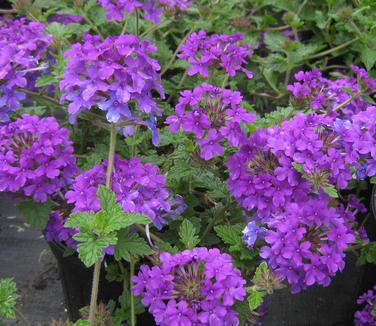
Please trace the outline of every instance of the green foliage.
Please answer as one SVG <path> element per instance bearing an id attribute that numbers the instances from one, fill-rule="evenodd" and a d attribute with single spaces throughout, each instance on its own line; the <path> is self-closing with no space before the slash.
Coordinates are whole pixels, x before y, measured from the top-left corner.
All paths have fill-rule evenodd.
<path id="1" fill-rule="evenodd" d="M 361 264 L 370 263 L 376 264 L 376 242 L 371 242 L 367 244 L 366 244 L 361 250 L 359 258 L 357 263 L 361 265 Z"/>
<path id="2" fill-rule="evenodd" d="M 144 239 L 140 237 L 137 233 L 130 233 L 125 230 L 123 230 L 117 234 L 119 239 L 115 247 L 115 259 L 119 260 L 123 259 L 129 262 L 131 257 L 140 258 L 144 257 L 144 256 L 153 254 L 154 252 L 149 246 Z"/>
<path id="3" fill-rule="evenodd" d="M 199 237 L 197 235 L 197 231 L 191 222 L 187 219 L 184 219 L 182 223 L 179 230 L 179 234 L 180 240 L 184 245 L 187 249 L 193 249 L 200 241 Z"/>
<path id="4" fill-rule="evenodd" d="M 111 245 L 116 245 L 116 257 L 123 258 L 129 260 L 129 254 L 133 255 L 137 257 L 150 253 L 150 249 L 142 238 L 139 238 L 137 234 L 126 236 L 127 232 L 117 232 L 125 229 L 134 224 L 148 224 L 151 222 L 149 218 L 141 214 L 125 213 L 122 208 L 117 202 L 115 195 L 112 191 L 103 186 L 99 186 L 97 194 L 101 204 L 101 209 L 98 213 L 90 212 L 79 212 L 71 215 L 65 224 L 66 227 L 81 229 L 74 237 L 79 243 L 77 250 L 80 258 L 87 267 L 92 266 L 101 256 L 104 249 Z M 127 248 L 123 248 L 126 244 Z"/>
<path id="5" fill-rule="evenodd" d="M 52 207 L 52 203 L 49 201 L 42 203 L 35 202 L 31 200 L 26 201 L 18 203 L 18 208 L 21 213 L 24 217 L 27 223 L 31 225 L 31 226 L 40 230 L 44 230 L 45 227 L 48 221 L 49 215 L 51 211 Z"/>
<path id="6" fill-rule="evenodd" d="M 119 305 L 118 307 L 114 301 L 110 301 L 109 305 L 112 308 L 113 312 L 111 323 L 111 326 L 120 326 L 124 324 L 124 320 L 131 324 L 131 317 L 130 313 L 131 309 L 131 296 L 128 290 L 126 288 L 123 293 L 119 298 Z M 145 311 L 145 309 L 141 302 L 141 297 L 135 297 L 135 311 L 136 315 L 141 314 Z"/>
<path id="7" fill-rule="evenodd" d="M 0 317 L 2 318 L 9 319 L 13 319 L 17 316 L 15 316 L 15 311 L 17 299 L 18 297 L 16 283 L 12 280 L 14 279 L 6 278 L 4 279 L 0 279 Z"/>

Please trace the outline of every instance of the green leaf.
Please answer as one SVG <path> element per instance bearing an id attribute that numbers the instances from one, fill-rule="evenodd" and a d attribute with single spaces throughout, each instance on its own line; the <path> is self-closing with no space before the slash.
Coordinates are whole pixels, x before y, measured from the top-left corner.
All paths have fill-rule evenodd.
<path id="1" fill-rule="evenodd" d="M 296 171 L 297 171 L 302 174 L 306 173 L 305 172 L 302 165 L 298 163 L 294 162 L 292 164 Z"/>
<path id="2" fill-rule="evenodd" d="M 371 312 L 372 316 L 376 318 L 376 306 L 374 303 L 374 307 L 373 305 Z"/>
<path id="3" fill-rule="evenodd" d="M 156 244 L 158 248 L 159 248 L 161 252 L 166 252 L 174 254 L 179 252 L 179 248 L 175 246 L 173 246 L 167 242 L 159 241 L 157 241 Z"/>
<path id="4" fill-rule="evenodd" d="M 117 237 L 114 235 L 108 235 L 101 238 L 97 238 L 93 235 L 83 233 L 79 233 L 74 236 L 74 239 L 80 242 L 77 249 L 79 256 L 80 260 L 85 264 L 85 266 L 89 267 L 93 265 L 98 261 L 102 254 L 103 250 L 111 245 L 115 245 L 117 241 Z"/>
<path id="5" fill-rule="evenodd" d="M 325 186 L 322 188 L 326 194 L 327 193 L 330 197 L 334 198 L 338 198 L 338 194 L 337 190 L 334 185 L 331 185 L 327 184 L 329 185 Z"/>
<path id="6" fill-rule="evenodd" d="M 9 319 L 13 319 L 16 317 L 15 314 L 15 309 L 17 298 L 18 298 L 17 291 L 16 283 L 10 278 L 6 278 L 4 279 L 0 279 L 0 317 L 2 318 Z"/>
<path id="7" fill-rule="evenodd" d="M 50 85 L 58 82 L 58 81 L 55 76 L 51 75 L 44 75 L 42 76 L 36 80 L 36 87 L 42 87 Z"/>
<path id="8" fill-rule="evenodd" d="M 117 213 L 119 214 L 110 215 L 106 215 L 106 221 L 107 225 L 104 229 L 105 232 L 110 232 L 119 230 L 130 226 L 136 224 L 150 224 L 151 222 L 150 218 L 145 215 L 141 214 L 133 213 L 125 213 L 121 208 L 121 211 Z"/>
<path id="9" fill-rule="evenodd" d="M 256 270 L 253 278 L 252 281 L 255 282 L 263 280 L 263 275 L 265 275 L 269 272 L 269 268 L 266 262 L 262 262 L 257 268 Z"/>
<path id="10" fill-rule="evenodd" d="M 371 70 L 373 67 L 376 61 L 376 50 L 366 47 L 365 46 L 361 52 L 361 57 L 362 61 L 365 65 L 367 70 Z"/>
<path id="11" fill-rule="evenodd" d="M 376 264 L 376 242 L 370 242 L 362 248 L 357 264 L 358 263 L 359 265 L 367 263 Z"/>
<path id="12" fill-rule="evenodd" d="M 118 241 L 115 247 L 115 258 L 118 260 L 125 259 L 123 260 L 130 261 L 130 256 L 137 258 L 143 257 L 144 256 L 153 254 L 154 252 L 148 245 L 144 239 L 140 237 L 137 233 L 130 233 L 125 230 L 121 230 L 118 234 Z"/>
<path id="13" fill-rule="evenodd" d="M 110 211 L 112 210 L 118 205 L 116 197 L 113 191 L 109 189 L 102 185 L 99 185 L 97 193 L 97 197 L 99 198 L 101 205 L 101 209 L 105 211 Z"/>
<path id="14" fill-rule="evenodd" d="M 200 241 L 199 237 L 197 235 L 197 231 L 191 222 L 187 219 L 185 219 L 180 226 L 179 231 L 179 233 L 180 241 L 184 244 L 187 249 L 193 249 Z"/>
<path id="15" fill-rule="evenodd" d="M 280 33 L 276 32 L 267 32 L 265 35 L 265 43 L 268 49 L 269 49 L 276 52 L 282 51 L 285 45 L 288 41 L 288 37 Z"/>
<path id="16" fill-rule="evenodd" d="M 374 176 L 370 178 L 370 182 L 373 184 L 376 184 L 376 176 Z"/>
<path id="17" fill-rule="evenodd" d="M 69 218 L 67 220 L 64 225 L 68 228 L 79 228 L 81 233 L 82 232 L 88 232 L 94 229 L 94 225 L 96 213 L 90 212 L 76 212 L 78 213 L 71 214 Z"/>
<path id="18" fill-rule="evenodd" d="M 40 230 L 44 230 L 45 227 L 48 221 L 52 206 L 52 203 L 48 201 L 44 203 L 38 203 L 31 200 L 29 201 L 22 202 L 18 204 L 18 208 L 23 216 L 24 216 L 28 224 Z"/>
<path id="19" fill-rule="evenodd" d="M 255 310 L 262 304 L 267 293 L 263 291 L 257 291 L 251 288 L 252 289 L 248 289 L 249 297 L 248 295 L 247 299 L 249 306 L 249 308 L 253 311 Z"/>
<path id="20" fill-rule="evenodd" d="M 90 324 L 88 320 L 81 320 L 81 319 L 77 321 L 72 325 L 75 326 L 89 326 Z"/>

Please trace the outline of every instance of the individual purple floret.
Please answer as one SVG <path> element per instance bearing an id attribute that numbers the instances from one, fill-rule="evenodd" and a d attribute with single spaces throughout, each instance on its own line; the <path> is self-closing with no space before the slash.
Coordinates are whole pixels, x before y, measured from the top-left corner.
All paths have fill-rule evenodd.
<path id="1" fill-rule="evenodd" d="M 162 98 L 164 98 L 164 92 L 158 72 L 160 68 L 159 63 L 148 55 L 158 50 L 150 41 L 142 41 L 133 35 L 124 35 L 109 37 L 102 41 L 99 36 L 84 34 L 84 44 L 75 43 L 70 50 L 66 51 L 65 56 L 68 60 L 67 67 L 59 86 L 62 91 L 61 103 L 68 99 L 70 103 L 68 107 L 71 122 L 75 122 L 77 115 L 84 110 L 89 110 L 96 106 L 107 113 L 107 120 L 113 123 L 125 121 L 131 124 L 145 124 L 153 131 L 153 142 L 157 144 L 156 123 L 155 116 L 159 116 L 163 113 L 153 98 L 152 91 L 157 90 Z M 148 121 L 144 121 L 142 115 L 148 115 Z M 133 132 L 127 127 L 125 133 Z"/>
<path id="2" fill-rule="evenodd" d="M 107 19 L 111 20 L 122 21 L 124 20 L 126 14 L 131 14 L 137 10 L 141 10 L 144 14 L 144 18 L 156 24 L 160 23 L 160 17 L 164 10 L 173 10 L 180 11 L 188 8 L 192 1 L 190 0 L 120 0 L 116 1 L 110 0 L 98 0 L 98 2 L 102 7 L 106 9 L 107 13 Z"/>
<path id="3" fill-rule="evenodd" d="M 344 259 L 345 255 L 344 250 L 356 240 L 351 224 L 355 217 L 350 213 L 346 212 L 341 208 L 330 207 L 327 197 L 310 197 L 300 203 L 287 203 L 282 213 L 273 215 L 266 223 L 267 231 L 265 237 L 267 245 L 261 248 L 260 256 L 267 260 L 269 266 L 281 280 L 287 279 L 293 293 L 297 292 L 314 284 L 329 286 L 330 278 L 344 269 L 345 263 Z"/>
<path id="4" fill-rule="evenodd" d="M 68 129 L 61 128 L 54 117 L 40 118 L 36 116 L 25 115 L 13 122 L 10 122 L 0 126 L 0 192 L 20 193 L 31 197 L 38 202 L 44 202 L 51 196 L 59 192 L 64 187 L 70 183 L 74 175 L 78 170 L 76 166 L 76 161 L 73 155 L 73 147 L 68 134 Z"/>
<path id="5" fill-rule="evenodd" d="M 254 221 L 248 222 L 244 230 L 242 231 L 243 235 L 243 243 L 250 249 L 254 247 L 254 245 L 258 238 L 262 238 L 264 237 L 267 230 L 263 227 L 261 227 Z"/>
<path id="6" fill-rule="evenodd" d="M 62 212 L 54 211 L 50 214 L 48 222 L 46 226 L 44 234 L 47 241 L 52 242 L 60 242 L 64 244 L 68 247 L 75 249 L 77 248 L 77 241 L 73 239 L 74 235 L 79 232 L 79 230 L 65 227 L 64 224 L 66 222 L 67 218 L 63 216 Z"/>
<path id="7" fill-rule="evenodd" d="M 316 110 L 327 110 L 332 115 L 339 115 L 344 117 L 348 117 L 365 109 L 370 105 L 362 98 L 357 96 L 351 100 L 352 94 L 357 94 L 361 93 L 366 94 L 373 93 L 376 89 L 376 80 L 370 78 L 365 70 L 355 66 L 350 66 L 355 74 L 355 77 L 346 77 L 341 79 L 333 80 L 325 78 L 319 70 L 315 69 L 305 72 L 301 71 L 295 74 L 296 82 L 286 88 L 291 92 L 295 102 L 299 105 L 305 105 Z M 339 113 L 331 111 L 341 104 L 349 100 L 349 102 L 341 108 Z"/>
<path id="8" fill-rule="evenodd" d="M 246 294 L 244 286 L 246 282 L 242 277 L 240 271 L 233 267 L 231 256 L 227 254 L 223 254 L 217 249 L 195 248 L 172 255 L 168 253 L 160 254 L 160 265 L 151 267 L 142 264 L 138 275 L 133 277 L 134 287 L 134 293 L 142 297 L 142 302 L 145 306 L 149 306 L 149 312 L 154 316 L 157 326 L 202 325 L 234 326 L 239 324 L 237 313 L 232 307 L 237 301 L 243 301 Z"/>
<path id="9" fill-rule="evenodd" d="M 242 97 L 240 93 L 226 89 L 220 88 L 205 83 L 191 91 L 182 91 L 179 101 L 175 109 L 176 115 L 169 116 L 166 121 L 171 131 L 177 133 L 181 127 L 185 131 L 193 134 L 201 150 L 200 156 L 205 160 L 209 160 L 216 156 L 224 154 L 224 149 L 221 144 L 226 139 L 229 146 L 238 146 L 246 140 L 245 132 L 240 127 L 241 123 L 249 123 L 256 119 L 255 115 L 248 112 L 241 106 Z"/>
<path id="10" fill-rule="evenodd" d="M 357 299 L 357 304 L 363 306 L 363 308 L 355 313 L 354 320 L 355 326 L 376 326 L 376 284 L 373 289 L 369 290 Z"/>
<path id="11" fill-rule="evenodd" d="M 31 89 L 35 87 L 36 76 L 48 66 L 42 64 L 42 60 L 44 59 L 45 51 L 52 41 L 51 37 L 43 33 L 45 26 L 37 22 L 27 22 L 24 18 L 12 20 L 0 17 L 0 51 L 1 55 L 0 62 L 0 121 L 7 121 L 10 113 L 19 108 L 21 102 L 25 100 L 27 95 L 17 90 L 19 88 Z"/>
<path id="12" fill-rule="evenodd" d="M 161 229 L 163 225 L 167 224 L 169 219 L 176 217 L 176 214 L 181 214 L 186 207 L 180 196 L 172 198 L 170 190 L 166 189 L 166 177 L 158 173 L 160 168 L 150 163 L 143 164 L 139 159 L 135 157 L 129 160 L 123 160 L 116 157 L 114 165 L 114 171 L 112 175 L 112 190 L 115 194 L 119 203 L 125 212 L 134 213 L 140 213 L 149 217 L 157 228 Z M 103 163 L 95 166 L 91 169 L 77 176 L 71 190 L 66 193 L 66 199 L 68 203 L 74 204 L 73 212 L 82 211 L 99 211 L 100 207 L 100 203 L 97 197 L 97 192 L 99 184 L 105 184 L 107 164 L 105 160 Z"/>
<path id="13" fill-rule="evenodd" d="M 188 71 L 189 76 L 199 74 L 204 77 L 209 77 L 211 68 L 221 68 L 225 70 L 229 76 L 234 76 L 239 71 L 245 73 L 248 78 L 252 78 L 252 73 L 243 66 L 247 64 L 247 58 L 250 58 L 252 55 L 251 51 L 252 47 L 246 43 L 243 42 L 244 39 L 240 32 L 232 35 L 219 34 L 207 35 L 206 31 L 202 30 L 201 31 L 192 33 L 184 44 L 180 48 L 180 54 L 177 56 L 181 59 L 187 59 L 190 64 L 190 67 Z"/>

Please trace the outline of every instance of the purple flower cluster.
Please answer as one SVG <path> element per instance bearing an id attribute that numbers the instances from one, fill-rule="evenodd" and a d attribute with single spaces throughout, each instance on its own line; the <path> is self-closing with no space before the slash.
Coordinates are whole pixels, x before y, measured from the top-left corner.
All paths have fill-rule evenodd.
<path id="1" fill-rule="evenodd" d="M 260 129 L 254 134 L 249 139 L 236 154 L 230 157 L 227 164 L 230 170 L 229 188 L 242 206 L 248 210 L 257 209 L 260 216 L 267 217 L 272 213 L 282 209 L 287 202 L 300 202 L 311 192 L 320 192 L 328 186 L 334 185 L 341 189 L 345 189 L 352 178 L 351 170 L 347 163 L 344 149 L 341 142 L 340 133 L 334 131 L 332 125 L 334 120 L 315 114 L 306 115 L 298 113 L 293 119 L 283 122 L 280 127 L 271 127 L 267 129 Z"/>
<path id="2" fill-rule="evenodd" d="M 367 94 L 374 92 L 376 89 L 376 80 L 370 78 L 365 70 L 355 66 L 350 66 L 355 74 L 355 77 L 348 77 L 335 80 L 326 79 L 319 70 L 315 69 L 306 72 L 302 71 L 295 74 L 295 79 L 298 81 L 286 87 L 291 93 L 296 103 L 302 105 L 306 105 L 316 110 L 328 110 L 330 114 L 339 114 L 331 111 L 344 102 L 351 99 L 352 94 L 357 94 L 361 92 Z M 356 97 L 341 109 L 342 116 L 350 116 L 367 108 L 369 105 L 365 100 L 360 97 Z"/>
<path id="3" fill-rule="evenodd" d="M 247 63 L 246 59 L 252 56 L 251 50 L 251 46 L 243 42 L 243 36 L 239 33 L 231 35 L 220 34 L 207 35 L 206 31 L 202 30 L 201 31 L 192 33 L 184 44 L 180 48 L 180 54 L 177 56 L 181 59 L 187 59 L 191 66 L 188 71 L 189 76 L 199 74 L 204 77 L 209 77 L 210 73 L 209 69 L 215 67 L 224 69 L 228 75 L 233 76 L 239 71 L 245 73 L 248 78 L 252 78 L 252 72 L 243 67 Z"/>
<path id="4" fill-rule="evenodd" d="M 20 106 L 20 102 L 26 99 L 25 94 L 17 90 L 19 88 L 35 88 L 35 77 L 41 67 L 41 61 L 45 53 L 46 48 L 50 45 L 52 38 L 43 33 L 44 25 L 36 22 L 27 22 L 24 18 L 12 20 L 0 17 L 0 50 L 1 54 L 0 63 L 0 121 L 7 121 L 9 114 Z"/>
<path id="5" fill-rule="evenodd" d="M 241 123 L 249 123 L 256 119 L 255 115 L 248 112 L 241 106 L 242 97 L 240 93 L 226 89 L 220 88 L 205 83 L 191 91 L 187 90 L 182 92 L 177 105 L 175 109 L 176 115 L 169 116 L 166 121 L 171 131 L 177 133 L 181 127 L 186 132 L 193 133 L 201 150 L 200 156 L 205 160 L 209 160 L 215 156 L 224 154 L 224 149 L 220 144 L 225 138 L 230 146 L 238 146 L 246 140 L 246 136 L 241 127 Z"/>
<path id="6" fill-rule="evenodd" d="M 40 118 L 36 116 L 25 115 L 13 122 L 8 122 L 0 127 L 0 192 L 22 193 L 27 196 L 31 196 L 35 201 L 44 202 L 52 195 L 57 193 L 64 187 L 70 183 L 73 175 L 77 173 L 76 161 L 73 155 L 73 147 L 71 142 L 68 137 L 68 130 L 60 127 L 54 117 Z"/>
<path id="7" fill-rule="evenodd" d="M 180 11 L 188 8 L 192 1 L 190 0 L 120 0 L 116 1 L 110 0 L 98 0 L 98 2 L 102 7 L 106 9 L 107 13 L 107 19 L 111 20 L 122 21 L 125 19 L 124 14 L 131 14 L 137 10 L 142 10 L 144 13 L 144 18 L 156 24 L 160 23 L 160 17 L 162 13 L 164 8 L 171 10 L 175 10 Z"/>
<path id="8" fill-rule="evenodd" d="M 155 46 L 148 41 L 142 41 L 133 35 L 123 35 L 107 38 L 102 42 L 99 36 L 84 34 L 84 44 L 75 43 L 64 55 L 68 58 L 67 67 L 60 85 L 62 92 L 61 103 L 65 100 L 71 102 L 68 107 L 72 123 L 79 113 L 92 107 L 97 106 L 102 110 L 107 112 L 107 118 L 109 122 L 129 121 L 135 124 L 145 124 L 137 112 L 131 112 L 131 101 L 135 104 L 141 113 L 147 114 L 149 118 L 147 125 L 153 132 L 153 142 L 158 142 L 156 131 L 156 124 L 155 115 L 160 116 L 162 111 L 157 105 L 152 95 L 152 90 L 157 90 L 163 99 L 164 93 L 160 77 L 157 71 L 161 68 L 156 60 L 148 56 L 157 50 Z M 128 127 L 123 131 L 128 135 L 130 131 Z"/>
<path id="9" fill-rule="evenodd" d="M 76 249 L 78 242 L 72 238 L 74 235 L 80 231 L 78 229 L 66 228 L 64 225 L 67 219 L 61 212 L 57 211 L 52 211 L 49 217 L 49 220 L 46 226 L 44 234 L 47 241 L 52 242 L 60 242 L 71 248 Z"/>
<path id="10" fill-rule="evenodd" d="M 357 171 L 357 178 L 362 179 L 369 177 L 376 176 L 376 107 L 373 106 L 352 116 L 350 120 L 343 120 L 337 119 L 334 124 L 335 127 L 341 135 L 342 140 L 342 144 L 345 150 L 346 154 L 345 158 L 348 163 L 356 167 Z"/>
<path id="11" fill-rule="evenodd" d="M 329 206 L 327 198 L 323 197 L 309 198 L 303 203 L 286 203 L 283 213 L 273 215 L 266 223 L 268 230 L 265 236 L 266 246 L 261 248 L 260 256 L 267 260 L 268 264 L 274 271 L 280 280 L 288 279 L 292 292 L 297 292 L 316 283 L 327 287 L 330 282 L 330 277 L 335 275 L 337 271 L 342 271 L 345 265 L 344 259 L 345 255 L 344 250 L 348 245 L 356 240 L 350 224 L 355 219 L 350 211 L 344 212 L 342 207 L 335 208 Z"/>
<path id="12" fill-rule="evenodd" d="M 181 197 L 177 196 L 171 199 L 171 193 L 166 187 L 166 177 L 158 173 L 160 168 L 150 163 L 143 164 L 139 159 L 135 157 L 129 160 L 123 160 L 116 157 L 114 165 L 114 171 L 112 175 L 112 190 L 115 194 L 119 203 L 126 212 L 144 214 L 151 218 L 155 226 L 159 229 L 164 225 L 168 223 L 167 219 L 176 217 L 182 213 L 186 207 Z M 74 204 L 73 212 L 82 211 L 98 211 L 100 208 L 100 203 L 97 197 L 97 189 L 100 184 L 105 184 L 107 164 L 107 160 L 89 170 L 84 172 L 76 177 L 71 190 L 66 193 L 66 199 L 68 203 Z"/>
<path id="13" fill-rule="evenodd" d="M 244 286 L 246 282 L 242 277 L 240 271 L 233 267 L 231 256 L 221 253 L 218 249 L 196 248 L 173 255 L 166 253 L 160 254 L 160 265 L 151 267 L 142 265 L 138 276 L 133 277 L 134 284 L 134 294 L 142 296 L 142 302 L 145 306 L 149 306 L 149 312 L 153 314 L 157 325 L 166 326 L 193 325 L 200 326 L 209 325 L 224 326 L 239 325 L 237 314 L 232 308 L 236 301 L 243 301 L 246 294 Z"/>
<path id="14" fill-rule="evenodd" d="M 372 288 L 374 289 L 369 290 L 361 296 L 359 298 L 356 304 L 363 305 L 363 309 L 356 312 L 354 317 L 355 317 L 354 324 L 355 322 L 355 326 L 376 326 L 376 317 L 375 313 L 376 301 L 376 285 Z"/>

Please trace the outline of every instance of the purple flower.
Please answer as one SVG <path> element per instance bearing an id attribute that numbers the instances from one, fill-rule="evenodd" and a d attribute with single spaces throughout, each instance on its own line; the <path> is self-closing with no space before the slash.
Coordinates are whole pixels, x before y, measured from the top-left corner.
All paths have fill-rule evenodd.
<path id="1" fill-rule="evenodd" d="M 243 67 L 247 62 L 247 58 L 251 57 L 251 46 L 243 42 L 243 37 L 240 33 L 232 34 L 234 35 L 215 34 L 208 36 L 205 31 L 201 30 L 201 31 L 192 33 L 184 44 L 180 48 L 180 54 L 177 56 L 181 59 L 187 59 L 191 66 L 188 71 L 188 75 L 200 74 L 204 77 L 209 77 L 209 69 L 213 66 L 224 69 L 228 75 L 233 76 L 239 71 L 244 72 L 248 78 L 252 78 L 252 72 Z"/>
<path id="2" fill-rule="evenodd" d="M 191 0 L 119 0 L 115 1 L 111 0 L 98 0 L 98 2 L 102 7 L 106 9 L 107 13 L 107 19 L 121 21 L 125 19 L 124 16 L 126 14 L 132 14 L 136 10 L 142 10 L 144 13 L 144 18 L 156 24 L 160 23 L 160 16 L 164 9 L 171 10 L 179 11 L 189 8 L 187 7 L 191 4 Z"/>
<path id="3" fill-rule="evenodd" d="M 159 174 L 159 168 L 150 163 L 142 164 L 140 160 L 135 157 L 129 160 L 122 160 L 117 157 L 115 158 L 114 171 L 112 177 L 112 189 L 125 212 L 144 214 L 151 218 L 155 226 L 159 229 L 164 225 L 168 223 L 168 219 L 173 218 L 182 213 L 185 207 L 184 203 L 180 197 L 172 197 L 170 192 L 166 187 L 166 179 L 164 175 Z M 74 204 L 74 211 L 98 211 L 100 208 L 100 204 L 96 195 L 98 186 L 105 183 L 107 160 L 103 163 L 98 165 L 76 177 L 71 189 L 65 196 L 68 203 Z"/>
<path id="4" fill-rule="evenodd" d="M 181 127 L 186 132 L 193 133 L 197 143 L 201 149 L 200 156 L 207 161 L 216 156 L 224 154 L 224 149 L 220 143 L 226 139 L 230 146 L 238 146 L 246 140 L 246 136 L 241 127 L 241 123 L 250 123 L 256 119 L 255 115 L 246 111 L 241 105 L 242 97 L 240 93 L 235 91 L 216 87 L 204 82 L 201 86 L 197 87 L 192 91 L 183 91 L 175 109 L 176 115 L 169 116 L 166 121 L 171 131 L 177 133 Z"/>
<path id="5" fill-rule="evenodd" d="M 68 107 L 71 122 L 75 122 L 77 115 L 84 110 L 89 110 L 96 106 L 107 112 L 107 120 L 111 122 L 127 121 L 131 124 L 140 124 L 149 126 L 157 124 L 154 117 L 162 115 L 162 111 L 157 105 L 152 95 L 153 90 L 157 90 L 163 99 L 164 93 L 158 71 L 160 67 L 156 60 L 148 56 L 158 49 L 148 41 L 142 41 L 133 35 L 123 35 L 107 38 L 102 42 L 99 36 L 84 34 L 84 44 L 75 43 L 64 55 L 68 58 L 67 67 L 59 86 L 62 91 L 61 103 L 68 99 L 70 103 Z M 129 110 L 135 105 L 137 110 Z"/>
<path id="6" fill-rule="evenodd" d="M 71 142 L 68 137 L 68 130 L 59 126 L 54 117 L 40 118 L 36 116 L 25 115 L 13 122 L 9 122 L 0 126 L 0 192 L 6 192 L 21 193 L 27 196 L 33 197 L 34 201 L 44 202 L 51 196 L 59 192 L 72 181 L 73 175 L 77 173 L 76 161 L 73 155 L 73 147 Z"/>
<path id="7" fill-rule="evenodd" d="M 255 221 L 252 221 L 248 223 L 246 227 L 243 231 L 243 241 L 249 248 L 253 248 L 254 245 L 256 241 L 259 237 L 264 237 L 266 230 L 266 229 L 257 225 Z"/>
<path id="8" fill-rule="evenodd" d="M 233 267 L 231 257 L 227 254 L 222 254 L 218 249 L 197 248 L 172 255 L 168 253 L 160 253 L 160 264 L 151 268 L 147 266 L 142 266 L 139 274 L 132 279 L 135 284 L 133 288 L 136 295 L 140 295 L 144 305 L 149 306 L 149 312 L 153 314 L 157 325 L 166 326 L 174 325 L 178 326 L 195 325 L 225 325 L 234 326 L 239 324 L 236 311 L 231 307 L 238 301 L 243 301 L 246 294 L 244 287 L 246 282 L 241 276 L 240 271 Z"/>
<path id="9" fill-rule="evenodd" d="M 51 242 L 55 241 L 56 242 L 62 242 L 67 246 L 76 249 L 77 245 L 77 241 L 73 239 L 74 235 L 80 231 L 77 229 L 73 229 L 65 227 L 64 224 L 67 218 L 62 215 L 60 211 L 53 211 L 50 215 L 48 222 L 46 226 L 44 234 L 47 241 Z"/>
<path id="10" fill-rule="evenodd" d="M 46 50 L 52 41 L 52 37 L 44 34 L 43 31 L 45 27 L 43 24 L 36 22 L 28 22 L 23 18 L 12 20 L 0 17 L 0 50 L 1 54 L 0 63 L 0 121 L 7 121 L 10 113 L 19 108 L 21 102 L 23 102 L 26 98 L 25 94 L 16 89 L 21 88 L 25 88 L 33 90 L 35 87 L 35 80 L 47 67 L 47 65 L 43 65 L 42 61 L 46 58 Z"/>
<path id="11" fill-rule="evenodd" d="M 373 289 L 369 290 L 361 296 L 359 298 L 357 301 L 357 304 L 362 305 L 362 309 L 356 312 L 354 318 L 355 326 L 376 326 L 376 317 L 374 313 L 374 311 L 376 303 L 376 286 L 374 286 Z"/>

